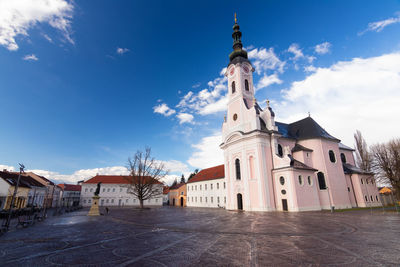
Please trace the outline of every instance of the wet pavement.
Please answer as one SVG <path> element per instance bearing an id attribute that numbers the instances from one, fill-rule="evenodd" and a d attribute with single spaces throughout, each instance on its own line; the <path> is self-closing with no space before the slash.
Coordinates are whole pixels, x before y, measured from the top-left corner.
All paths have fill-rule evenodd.
<path id="1" fill-rule="evenodd" d="M 182 266 L 353 266 L 400 266 L 400 216 L 394 212 L 368 211 L 350 211 L 333 213 L 322 212 L 283 213 L 279 212 L 266 213 L 226 211 L 222 209 L 184 208 L 162 207 L 143 210 L 128 208 L 112 208 L 108 216 L 90 217 L 86 216 L 88 210 L 83 210 L 48 219 L 25 229 L 14 230 L 0 237 L 0 266 Z"/>

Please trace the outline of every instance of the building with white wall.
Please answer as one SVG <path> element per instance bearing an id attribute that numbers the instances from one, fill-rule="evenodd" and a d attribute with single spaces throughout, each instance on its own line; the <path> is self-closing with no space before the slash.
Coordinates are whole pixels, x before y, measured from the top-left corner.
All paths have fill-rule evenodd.
<path id="1" fill-rule="evenodd" d="M 220 165 L 211 168 L 203 169 L 187 182 L 187 199 L 186 203 L 188 207 L 212 207 L 210 208 L 225 207 L 226 205 L 226 183 L 224 177 L 224 165 Z"/>
<path id="2" fill-rule="evenodd" d="M 139 206 L 140 204 L 138 199 L 134 195 L 127 192 L 128 186 L 128 180 L 129 176 L 125 176 L 101 175 L 96 175 L 96 176 L 86 181 L 82 184 L 81 197 L 80 204 L 84 207 L 90 207 L 92 204 L 92 198 L 96 190 L 98 182 L 101 182 L 100 197 L 100 206 Z M 156 180 L 154 186 L 159 189 L 160 194 L 153 198 L 144 201 L 144 206 L 162 206 L 163 200 L 163 185 Z"/>

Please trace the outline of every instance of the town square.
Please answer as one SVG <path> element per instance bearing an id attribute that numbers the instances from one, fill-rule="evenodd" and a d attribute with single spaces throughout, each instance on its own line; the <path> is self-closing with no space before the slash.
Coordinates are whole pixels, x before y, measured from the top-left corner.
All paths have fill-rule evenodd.
<path id="1" fill-rule="evenodd" d="M 44 222 L 19 231 L 13 231 L 2 237 L 0 245 L 1 266 L 52 266 L 56 265 L 73 266 L 233 266 L 387 266 L 398 266 L 400 242 L 398 236 L 400 230 L 399 217 L 395 212 L 384 212 L 377 210 L 348 211 L 332 214 L 328 212 L 280 213 L 238 212 L 231 212 L 221 209 L 162 207 L 143 211 L 127 208 L 111 208 L 110 214 L 99 217 L 87 217 L 87 210 L 79 211 L 48 219 Z"/>
<path id="2" fill-rule="evenodd" d="M 388 1 L 383 4 L 372 1 L 325 2 L 225 1 L 199 3 L 157 0 L 153 4 L 142 1 L 134 1 L 0 0 L 0 70 L 4 103 L 0 110 L 3 115 L 3 130 L 0 135 L 0 266 L 360 266 L 398 266 L 400 259 L 400 113 L 400 6 L 398 1 Z"/>

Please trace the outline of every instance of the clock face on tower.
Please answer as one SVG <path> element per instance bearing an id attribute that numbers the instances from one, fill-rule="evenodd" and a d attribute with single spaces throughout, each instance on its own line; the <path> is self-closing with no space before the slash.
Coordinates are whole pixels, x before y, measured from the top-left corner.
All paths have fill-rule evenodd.
<path id="1" fill-rule="evenodd" d="M 244 66 L 243 69 L 245 73 L 249 73 L 249 70 L 247 66 Z"/>
<path id="2" fill-rule="evenodd" d="M 230 71 L 230 72 L 231 77 L 234 73 L 235 69 L 233 66 Z"/>

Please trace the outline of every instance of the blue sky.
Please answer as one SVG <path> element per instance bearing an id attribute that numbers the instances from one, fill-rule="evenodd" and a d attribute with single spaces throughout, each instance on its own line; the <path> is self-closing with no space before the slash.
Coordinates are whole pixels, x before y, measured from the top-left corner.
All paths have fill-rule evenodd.
<path id="1" fill-rule="evenodd" d="M 122 173 L 128 157 L 146 146 L 150 146 L 156 159 L 165 161 L 173 176 L 222 163 L 221 152 L 218 147 L 220 140 L 220 129 L 224 114 L 226 82 L 220 71 L 227 66 L 232 44 L 233 13 L 238 12 L 238 21 L 243 34 L 242 40 L 256 69 L 254 77 L 257 88 L 256 97 L 261 106 L 265 106 L 265 99 L 270 99 L 278 120 L 290 122 L 310 114 L 330 133 L 352 147 L 352 134 L 357 129 L 361 130 L 369 143 L 385 141 L 400 134 L 397 115 L 400 111 L 400 69 L 400 1 L 203 1 L 199 2 L 177 1 L 72 1 L 63 0 L 9 1 L 2 0 L 0 4 L 0 82 L 2 129 L 0 133 L 0 163 L 9 169 L 21 161 L 29 168 L 56 180 L 72 182 L 98 173 L 113 174 Z"/>

